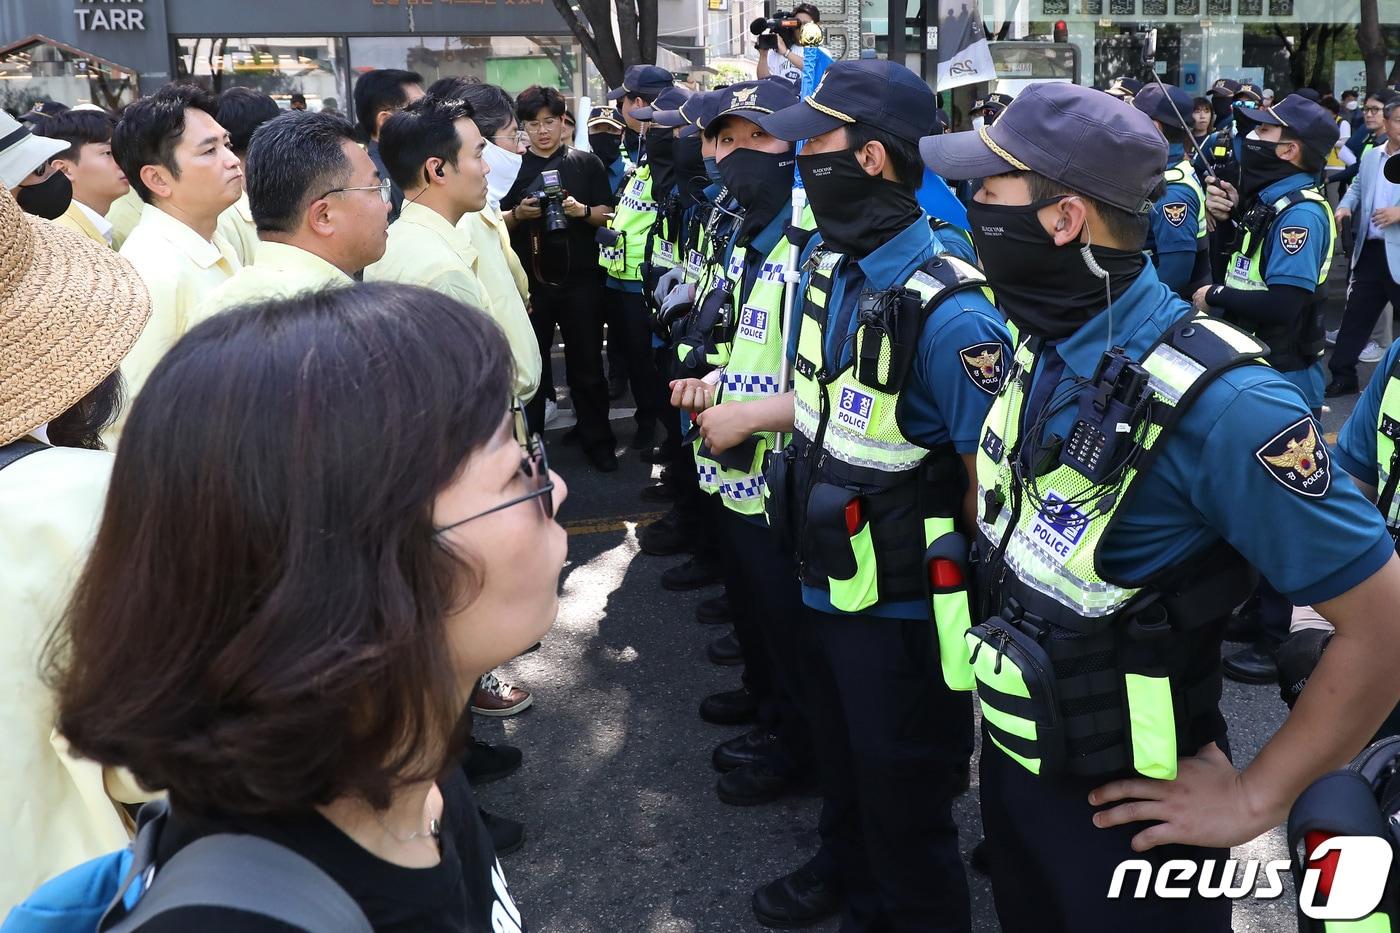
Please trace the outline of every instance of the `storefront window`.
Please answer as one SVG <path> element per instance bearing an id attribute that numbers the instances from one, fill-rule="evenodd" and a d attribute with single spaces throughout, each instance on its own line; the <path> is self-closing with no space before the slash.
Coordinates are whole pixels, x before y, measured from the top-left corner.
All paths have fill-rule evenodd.
<path id="1" fill-rule="evenodd" d="M 36 101 L 52 100 L 71 105 L 91 103 L 116 112 L 137 97 L 137 76 L 136 71 L 60 43 L 37 39 L 21 41 L 0 49 L 0 107 L 16 112 L 28 111 Z"/>
<path id="2" fill-rule="evenodd" d="M 356 37 L 348 39 L 350 59 L 355 74 L 377 68 L 409 69 L 422 75 L 426 85 L 444 76 L 474 76 L 514 94 L 533 84 L 555 86 L 568 95 L 576 93 L 579 85 L 579 56 L 574 42 L 566 37 L 552 37 L 416 36 L 412 37 Z"/>
<path id="3" fill-rule="evenodd" d="M 345 100 L 348 83 L 342 39 L 332 38 L 182 38 L 177 40 L 178 51 L 177 72 L 181 79 L 194 79 L 216 93 L 230 87 L 249 87 L 269 94 L 284 108 L 289 106 L 291 94 L 304 94 L 309 110 L 333 109 L 345 113 L 349 102 Z"/>

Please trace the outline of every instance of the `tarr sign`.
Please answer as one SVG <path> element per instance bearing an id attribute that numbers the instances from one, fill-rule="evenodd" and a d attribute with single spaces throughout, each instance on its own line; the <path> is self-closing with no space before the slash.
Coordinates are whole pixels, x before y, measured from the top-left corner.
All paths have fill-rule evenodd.
<path id="1" fill-rule="evenodd" d="M 79 31 L 145 31 L 145 9 L 135 8 L 144 5 L 144 0 L 80 0 L 80 4 L 73 9 Z"/>

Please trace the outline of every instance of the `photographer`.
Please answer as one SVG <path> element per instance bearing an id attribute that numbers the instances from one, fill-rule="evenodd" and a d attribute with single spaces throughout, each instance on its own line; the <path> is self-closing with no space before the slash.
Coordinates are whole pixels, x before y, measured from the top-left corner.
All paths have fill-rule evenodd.
<path id="1" fill-rule="evenodd" d="M 801 50 L 793 47 L 797 44 L 797 33 L 795 29 L 775 29 L 769 28 L 760 33 L 756 46 L 760 51 L 766 49 L 766 53 L 760 56 L 757 63 L 757 78 L 780 77 L 799 84 L 802 76 L 803 58 Z M 801 24 L 820 22 L 820 12 L 816 6 L 810 3 L 800 3 L 795 6 L 791 17 Z M 782 14 L 777 14 L 773 19 L 786 19 Z"/>
<path id="2" fill-rule="evenodd" d="M 608 392 L 602 366 L 602 283 L 594 230 L 610 218 L 612 197 L 606 169 L 594 154 L 564 144 L 566 103 L 558 90 L 534 85 L 518 94 L 515 111 L 530 140 L 516 180 L 501 202 L 512 245 L 529 275 L 533 309 L 532 320 L 542 356 L 548 356 L 556 324 L 564 340 L 567 377 L 577 423 L 577 436 L 594 468 L 606 473 L 617 469 L 613 435 L 608 422 Z M 535 428 L 543 424 L 543 392 L 526 409 Z"/>

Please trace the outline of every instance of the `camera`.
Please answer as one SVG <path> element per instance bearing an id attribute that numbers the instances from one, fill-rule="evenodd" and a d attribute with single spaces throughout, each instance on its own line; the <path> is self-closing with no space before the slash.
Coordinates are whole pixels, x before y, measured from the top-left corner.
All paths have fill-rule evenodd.
<path id="1" fill-rule="evenodd" d="M 541 172 L 534 194 L 539 200 L 546 232 L 553 233 L 565 230 L 568 226 L 568 218 L 563 209 L 564 190 L 557 170 L 546 170 Z"/>
<path id="2" fill-rule="evenodd" d="M 750 31 L 757 39 L 755 45 L 757 50 L 773 50 L 777 48 L 776 38 L 779 34 L 790 47 L 797 44 L 797 32 L 803 24 L 791 13 L 779 12 L 770 18 L 759 17 L 751 22 Z"/>

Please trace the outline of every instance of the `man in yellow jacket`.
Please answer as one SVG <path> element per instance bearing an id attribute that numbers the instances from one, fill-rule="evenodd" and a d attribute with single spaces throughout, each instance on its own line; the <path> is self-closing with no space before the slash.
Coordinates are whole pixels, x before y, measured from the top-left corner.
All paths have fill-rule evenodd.
<path id="1" fill-rule="evenodd" d="M 54 221 L 106 247 L 112 248 L 113 224 L 105 217 L 114 202 L 128 192 L 130 185 L 112 153 L 112 132 L 116 122 L 105 112 L 86 110 L 68 110 L 35 125 L 34 132 L 39 135 L 66 143 L 67 147 L 54 158 L 55 167 L 66 176 L 72 188 L 72 201 L 67 210 Z"/>

